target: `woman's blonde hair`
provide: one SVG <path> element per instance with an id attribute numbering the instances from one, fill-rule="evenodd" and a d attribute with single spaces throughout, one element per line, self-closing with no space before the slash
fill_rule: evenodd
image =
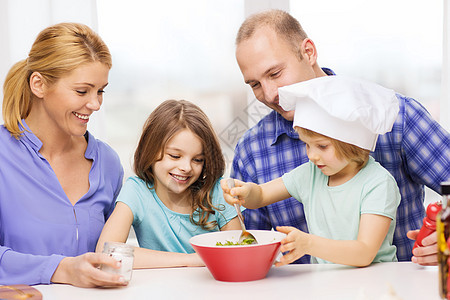
<path id="1" fill-rule="evenodd" d="M 90 28 L 85 25 L 77 23 L 61 23 L 49 27 L 40 32 L 32 46 L 27 59 L 18 62 L 11 68 L 6 77 L 3 88 L 4 96 L 3 100 L 2 113 L 5 127 L 9 130 L 14 137 L 19 138 L 23 130 L 20 130 L 19 123 L 23 128 L 22 120 L 29 115 L 32 105 L 32 94 L 29 84 L 29 78 L 33 72 L 39 72 L 42 76 L 45 84 L 50 85 L 54 84 L 57 80 L 73 71 L 81 65 L 86 63 L 98 61 L 111 68 L 112 64 L 111 55 L 108 48 L 101 38 Z"/>
<path id="2" fill-rule="evenodd" d="M 343 142 L 329 137 L 307 129 L 299 127 L 295 127 L 296 131 L 301 135 L 309 137 L 318 137 L 325 138 L 330 140 L 336 151 L 336 157 L 339 159 L 346 159 L 350 161 L 355 162 L 358 168 L 362 168 L 367 162 L 369 158 L 370 152 L 369 150 L 363 149 L 355 145 Z"/>
<path id="3" fill-rule="evenodd" d="M 154 163 L 163 159 L 167 142 L 180 131 L 184 129 L 188 129 L 200 139 L 202 144 L 204 159 L 204 163 L 201 175 L 198 180 L 189 187 L 193 199 L 192 204 L 193 212 L 190 217 L 191 222 L 205 229 L 211 229 L 218 225 L 216 221 L 210 222 L 207 221 L 210 215 L 215 213 L 214 209 L 220 209 L 212 205 L 211 193 L 218 179 L 223 175 L 225 168 L 225 162 L 218 139 L 208 118 L 204 112 L 196 105 L 186 100 L 166 100 L 155 109 L 149 116 L 144 125 L 143 131 L 134 156 L 134 170 L 137 176 L 146 182 L 149 187 L 154 184 L 155 180 L 153 168 Z M 198 215 L 198 222 L 194 219 Z"/>

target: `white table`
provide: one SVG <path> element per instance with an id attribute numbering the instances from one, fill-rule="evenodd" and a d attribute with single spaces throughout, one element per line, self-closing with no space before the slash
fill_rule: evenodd
<path id="1" fill-rule="evenodd" d="M 47 300 L 72 299 L 178 299 L 249 299 L 253 300 L 260 299 L 314 299 L 381 300 L 395 299 L 412 300 L 440 300 L 438 288 L 438 267 L 423 267 L 407 262 L 401 263 L 382 263 L 363 268 L 356 268 L 339 265 L 290 265 L 277 268 L 273 266 L 265 279 L 255 281 L 234 283 L 216 281 L 206 267 L 192 268 L 179 268 L 134 270 L 132 279 L 128 287 L 116 288 L 78 288 L 66 285 L 41 285 L 35 286 L 43 295 L 43 299 Z M 388 298 L 391 290 L 400 298 Z"/>

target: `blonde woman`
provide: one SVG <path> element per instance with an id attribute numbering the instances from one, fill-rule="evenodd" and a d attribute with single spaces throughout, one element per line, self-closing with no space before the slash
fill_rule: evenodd
<path id="1" fill-rule="evenodd" d="M 107 264 L 117 268 L 117 262 L 105 254 L 87 253 L 95 250 L 96 243 L 105 222 L 112 210 L 114 201 L 121 187 L 123 175 L 123 170 L 117 155 L 109 146 L 93 137 L 87 130 L 87 125 L 92 114 L 100 109 L 111 66 L 111 56 L 107 47 L 98 35 L 85 25 L 73 23 L 62 23 L 44 29 L 37 37 L 27 58 L 15 64 L 8 73 L 4 85 L 3 114 L 4 123 L 0 129 L 0 284 L 37 284 L 64 283 L 84 287 L 125 285 L 123 278 L 97 269 L 100 264 Z"/>

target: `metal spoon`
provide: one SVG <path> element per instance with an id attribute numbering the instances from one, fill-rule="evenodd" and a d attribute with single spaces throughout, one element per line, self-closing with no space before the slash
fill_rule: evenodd
<path id="1" fill-rule="evenodd" d="M 256 239 L 250 232 L 246 231 L 246 230 L 241 211 L 239 203 L 235 203 L 234 206 L 236 210 L 238 217 L 241 226 L 242 232 L 239 239 L 239 244 L 257 244 L 257 240 Z M 228 179 L 227 180 L 227 184 L 230 189 L 234 187 L 235 187 L 234 179 L 230 178 Z"/>

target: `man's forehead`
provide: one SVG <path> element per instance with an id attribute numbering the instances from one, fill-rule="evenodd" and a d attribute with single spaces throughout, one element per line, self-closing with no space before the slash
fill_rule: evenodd
<path id="1" fill-rule="evenodd" d="M 268 43 L 269 45 L 278 40 L 278 36 L 276 32 L 271 28 L 267 26 L 262 26 L 264 27 L 258 28 L 251 35 L 245 39 L 241 40 L 236 46 L 236 50 L 237 52 L 239 48 L 244 47 L 248 47 L 249 44 L 254 46 L 255 47 L 261 45 L 261 44 L 267 46 Z"/>

